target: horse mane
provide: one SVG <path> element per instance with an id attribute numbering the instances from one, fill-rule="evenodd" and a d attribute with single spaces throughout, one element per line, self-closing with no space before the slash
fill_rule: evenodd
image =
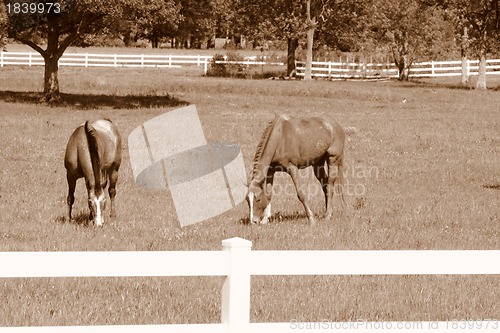
<path id="1" fill-rule="evenodd" d="M 271 120 L 265 129 L 257 146 L 256 152 L 253 160 L 252 177 L 253 179 L 256 175 L 257 171 L 257 167 L 261 159 L 270 137 L 273 130 L 280 116 L 276 116 L 273 120 Z"/>
<path id="2" fill-rule="evenodd" d="M 85 131 L 88 143 L 89 150 L 94 176 L 95 185 L 99 190 L 102 189 L 101 178 L 101 172 L 100 167 L 101 163 L 99 153 L 97 134 L 95 129 L 91 126 L 88 120 L 85 123 Z"/>

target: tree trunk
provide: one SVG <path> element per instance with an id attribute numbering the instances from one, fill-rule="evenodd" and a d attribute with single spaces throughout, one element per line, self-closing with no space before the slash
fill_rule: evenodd
<path id="1" fill-rule="evenodd" d="M 151 39 L 152 44 L 152 48 L 158 48 L 159 44 L 159 39 L 157 31 L 154 29 L 152 33 Z"/>
<path id="2" fill-rule="evenodd" d="M 307 40 L 306 61 L 304 77 L 304 80 L 311 80 L 312 76 L 312 72 L 311 67 L 312 69 L 313 53 L 313 42 L 316 23 L 316 18 L 311 16 L 311 0 L 307 0 L 306 6 L 307 24 L 307 29 L 306 34 Z"/>
<path id="3" fill-rule="evenodd" d="M 406 54 L 403 54 L 400 61 L 399 76 L 399 80 L 403 81 L 408 81 L 409 79 L 409 73 L 408 58 Z"/>
<path id="4" fill-rule="evenodd" d="M 465 27 L 463 29 L 463 33 L 461 43 L 461 53 L 462 69 L 461 82 L 463 86 L 467 86 L 469 79 L 469 74 L 467 57 L 468 41 L 468 29 L 469 28 Z"/>
<path id="5" fill-rule="evenodd" d="M 393 57 L 394 61 L 399 72 L 398 74 L 398 78 L 401 82 L 402 80 L 408 81 L 409 77 L 410 64 L 409 57 L 408 35 L 406 31 L 399 37 L 395 40 L 395 44 L 392 49 Z"/>
<path id="6" fill-rule="evenodd" d="M 48 24 L 47 49 L 42 54 L 45 63 L 44 80 L 44 100 L 49 103 L 58 102 L 60 99 L 60 94 L 58 78 L 58 62 L 64 51 L 59 49 L 59 37 L 60 33 L 56 25 Z"/>
<path id="7" fill-rule="evenodd" d="M 479 58 L 480 56 L 479 63 L 478 76 L 476 85 L 476 89 L 483 90 L 487 89 L 486 78 L 486 65 L 487 43 L 487 29 L 483 27 L 483 31 L 481 33 L 479 51 Z"/>
<path id="8" fill-rule="evenodd" d="M 307 40 L 306 62 L 305 69 L 304 80 L 311 80 L 312 78 L 312 73 L 313 51 L 313 40 L 314 36 L 315 28 L 312 24 L 316 23 L 314 18 L 312 21 L 311 19 L 311 25 L 306 32 Z"/>
<path id="9" fill-rule="evenodd" d="M 295 53 L 298 46 L 298 38 L 296 37 L 288 37 L 287 40 L 288 47 L 287 56 L 287 71 L 286 76 L 290 77 L 296 75 Z"/>
<path id="10" fill-rule="evenodd" d="M 44 101 L 51 103 L 56 102 L 60 100 L 60 94 L 58 78 L 58 62 L 59 58 L 53 56 L 49 56 L 44 58 L 45 62 L 44 85 Z"/>
<path id="11" fill-rule="evenodd" d="M 476 89 L 484 90 L 487 89 L 486 78 L 486 52 L 483 47 L 480 52 L 479 68 L 478 73 L 478 77 L 476 85 Z"/>

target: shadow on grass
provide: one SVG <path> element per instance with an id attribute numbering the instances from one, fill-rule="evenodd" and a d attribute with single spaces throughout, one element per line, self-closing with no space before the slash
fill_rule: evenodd
<path id="1" fill-rule="evenodd" d="M 307 220 L 308 218 L 305 212 L 299 213 L 300 212 L 286 213 L 284 214 L 280 212 L 276 212 L 269 217 L 268 223 L 277 223 L 291 221 L 296 221 L 300 219 L 305 219 Z M 246 217 L 239 220 L 243 224 L 249 224 L 250 220 L 249 217 Z M 324 217 L 321 215 L 317 216 L 314 217 L 317 219 L 321 219 Z"/>
<path id="2" fill-rule="evenodd" d="M 443 88 L 453 90 L 469 90 L 471 91 L 476 90 L 476 87 L 470 83 L 463 85 L 460 83 L 447 83 L 431 82 L 429 81 L 413 79 L 409 81 L 402 81 L 401 84 L 402 87 L 409 88 L 420 87 L 433 89 L 438 88 Z M 500 85 L 497 86 L 493 85 L 488 86 L 487 90 L 492 91 L 500 91 Z"/>
<path id="3" fill-rule="evenodd" d="M 170 95 L 128 95 L 124 96 L 114 95 L 69 94 L 60 93 L 60 101 L 50 103 L 44 102 L 42 93 L 34 92 L 0 91 L 0 100 L 12 103 L 17 103 L 40 104 L 61 107 L 71 107 L 79 109 L 93 109 L 102 108 L 127 109 L 165 107 L 174 107 L 189 104 Z"/>
<path id="4" fill-rule="evenodd" d="M 432 89 L 443 88 L 453 90 L 474 90 L 474 87 L 472 87 L 468 85 L 464 85 L 452 83 L 443 83 L 423 81 L 423 80 L 410 79 L 409 81 L 400 81 L 400 83 L 401 87 L 406 88 L 413 88 L 417 87 L 422 88 L 428 88 Z"/>
<path id="5" fill-rule="evenodd" d="M 90 220 L 89 213 L 80 212 L 76 214 L 71 214 L 73 215 L 71 220 L 69 221 L 68 222 L 67 216 L 60 216 L 56 218 L 55 222 L 58 223 L 62 224 L 66 224 L 66 223 L 83 227 L 90 227 L 94 223 Z"/>

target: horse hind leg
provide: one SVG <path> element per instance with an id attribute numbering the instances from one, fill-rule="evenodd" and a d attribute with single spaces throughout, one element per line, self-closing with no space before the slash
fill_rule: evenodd
<path id="1" fill-rule="evenodd" d="M 116 169 L 109 172 L 109 186 L 108 191 L 110 198 L 110 217 L 115 217 L 116 215 L 115 205 L 116 187 L 117 182 L 118 178 L 118 170 Z"/>
<path id="2" fill-rule="evenodd" d="M 299 200 L 301 201 L 303 205 L 309 220 L 310 225 L 315 225 L 314 215 L 312 211 L 307 203 L 306 196 L 303 190 L 299 185 L 298 176 L 298 168 L 294 165 L 290 165 L 287 169 L 287 170 L 291 177 L 295 185 L 295 186 Z"/>
<path id="3" fill-rule="evenodd" d="M 343 156 L 330 156 L 328 162 L 328 175 L 327 198 L 327 217 L 331 217 L 333 213 L 333 200 L 334 194 L 339 194 L 342 206 L 343 208 L 345 204 L 343 189 L 344 187 L 343 161 Z"/>
<path id="4" fill-rule="evenodd" d="M 325 197 L 325 209 L 329 208 L 328 207 L 328 167 L 326 163 L 327 159 L 326 158 L 321 160 L 318 164 L 313 167 L 314 173 L 314 174 L 320 183 L 321 186 Z"/>

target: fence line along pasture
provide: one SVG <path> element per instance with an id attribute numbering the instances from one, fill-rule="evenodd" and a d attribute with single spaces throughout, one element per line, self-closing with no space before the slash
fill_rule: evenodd
<path id="1" fill-rule="evenodd" d="M 141 54 L 137 55 L 131 54 L 102 54 L 80 53 L 66 53 L 59 59 L 59 66 L 96 67 L 139 67 L 144 68 L 149 67 L 164 68 L 168 68 L 186 66 L 203 66 L 205 74 L 208 68 L 208 64 L 212 57 L 197 55 L 193 56 L 187 55 L 151 55 Z M 38 52 L 0 52 L 0 67 L 7 65 L 24 65 L 31 66 L 44 65 L 44 59 Z"/>
<path id="2" fill-rule="evenodd" d="M 494 324 L 489 321 L 475 321 L 475 325 L 458 326 L 456 322 L 355 322 L 328 322 L 250 323 L 251 275 L 361 275 L 454 274 L 500 274 L 500 265 L 492 264 L 500 262 L 500 250 L 452 251 L 443 250 L 419 251 L 367 251 L 363 250 L 349 251 L 318 250 L 314 251 L 252 251 L 250 241 L 239 238 L 222 240 L 223 251 L 92 252 L 0 252 L 0 278 L 57 277 L 130 277 L 153 276 L 157 277 L 172 276 L 225 276 L 222 288 L 221 313 L 221 323 L 205 324 L 72 326 L 0 327 L 0 333 L 80 332 L 109 332 L 221 333 L 296 332 L 302 329 L 308 332 L 321 332 L 328 328 L 337 332 L 353 332 L 362 333 L 375 331 L 413 333 L 424 333 L 430 330 L 437 332 L 462 332 L 491 331 Z"/>
<path id="3" fill-rule="evenodd" d="M 381 63 L 352 63 L 330 62 L 313 62 L 311 70 L 312 76 L 317 77 L 337 79 L 354 78 L 383 78 L 398 77 L 399 72 L 395 65 L 391 63 L 379 64 Z M 429 62 L 421 62 L 412 64 L 409 75 L 411 77 L 434 77 L 457 76 L 462 75 L 461 61 L 431 61 Z M 487 75 L 500 75 L 500 59 L 487 60 L 486 71 Z M 467 60 L 467 75 L 478 75 L 479 64 L 479 60 Z M 305 62 L 297 62 L 297 76 L 304 76 L 305 66 Z"/>
<path id="4" fill-rule="evenodd" d="M 203 73 L 206 75 L 212 56 L 190 55 L 158 55 L 109 54 L 65 53 L 59 61 L 59 66 L 104 67 L 147 67 L 168 68 L 195 65 L 199 67 L 203 66 Z M 311 70 L 313 77 L 335 79 L 358 78 L 389 78 L 398 77 L 398 70 L 393 63 L 367 63 L 345 62 L 313 62 Z M 461 61 L 433 61 L 429 62 L 413 63 L 410 72 L 410 77 L 431 77 L 460 76 L 462 71 Z M 38 52 L 0 52 L 0 67 L 8 65 L 22 65 L 33 66 L 44 65 L 44 60 Z M 238 62 L 232 61 L 217 61 L 217 63 L 238 64 L 246 66 L 273 65 L 285 65 L 280 62 L 270 62 L 256 61 L 255 57 L 248 57 L 243 61 Z M 487 60 L 486 70 L 488 75 L 500 75 L 500 59 Z M 479 60 L 467 60 L 467 75 L 478 75 Z M 305 62 L 296 61 L 297 76 L 304 76 L 305 68 Z"/>

